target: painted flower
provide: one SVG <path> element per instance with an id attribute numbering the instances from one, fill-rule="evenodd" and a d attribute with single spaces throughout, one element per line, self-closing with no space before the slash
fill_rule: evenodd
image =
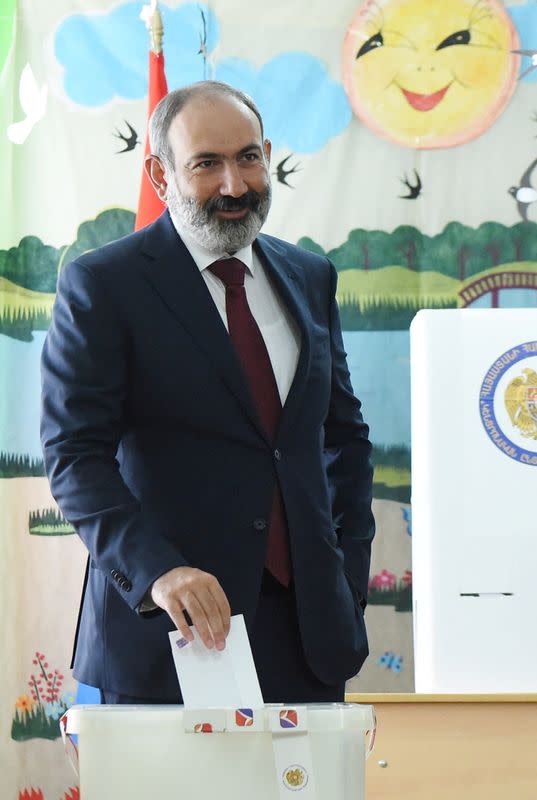
<path id="1" fill-rule="evenodd" d="M 43 800 L 43 792 L 39 789 L 35 789 L 31 788 L 30 790 L 26 789 L 20 792 L 19 793 L 19 800 Z"/>
<path id="2" fill-rule="evenodd" d="M 405 586 L 410 586 L 412 583 L 412 571 L 411 571 L 407 569 L 404 573 L 401 578 L 402 582 Z"/>
<path id="3" fill-rule="evenodd" d="M 380 574 L 374 575 L 371 581 L 371 587 L 378 589 L 394 589 L 396 582 L 396 576 L 392 573 L 385 569 L 383 569 Z"/>
<path id="4" fill-rule="evenodd" d="M 45 708 L 45 714 L 48 718 L 57 719 L 63 714 L 64 708 L 58 701 L 54 701 L 46 703 Z"/>
<path id="5" fill-rule="evenodd" d="M 72 692 L 66 692 L 61 695 L 60 701 L 65 708 L 68 708 L 75 703 L 75 694 Z"/>
<path id="6" fill-rule="evenodd" d="M 79 787 L 72 787 L 66 793 L 65 791 L 64 799 L 62 800 L 80 800 L 80 792 Z"/>
<path id="7" fill-rule="evenodd" d="M 34 705 L 35 701 L 27 695 L 22 695 L 17 698 L 16 703 L 16 708 L 22 711 L 26 712 L 30 712 Z"/>

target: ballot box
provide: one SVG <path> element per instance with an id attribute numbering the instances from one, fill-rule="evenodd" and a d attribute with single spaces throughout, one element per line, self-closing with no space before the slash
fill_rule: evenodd
<path id="1" fill-rule="evenodd" d="M 536 609 L 537 533 L 535 514 L 537 491 L 537 309 L 456 309 L 418 312 L 411 326 L 412 479 L 412 542 L 414 623 L 415 686 L 418 693 L 496 693 L 537 692 L 537 638 L 534 634 Z"/>
<path id="2" fill-rule="evenodd" d="M 175 798 L 186 800 L 277 800 L 299 791 L 301 797 L 319 800 L 364 800 L 364 768 L 366 753 L 372 746 L 375 728 L 374 712 L 371 706 L 341 703 L 291 706 L 268 705 L 261 709 L 207 709 L 200 711 L 185 710 L 182 706 L 74 706 L 68 710 L 62 722 L 68 736 L 76 733 L 81 800 L 112 800 L 120 797 L 132 800 L 153 800 Z"/>

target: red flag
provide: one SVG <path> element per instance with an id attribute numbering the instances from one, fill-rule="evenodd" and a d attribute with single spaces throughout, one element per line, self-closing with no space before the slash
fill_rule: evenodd
<path id="1" fill-rule="evenodd" d="M 144 169 L 143 171 L 135 227 L 135 231 L 152 222 L 162 213 L 166 206 L 158 197 Z M 148 120 L 158 102 L 168 93 L 165 73 L 163 52 L 157 53 L 150 51 L 149 56 L 149 82 L 148 105 Z M 149 137 L 146 133 L 145 156 L 150 153 Z"/>

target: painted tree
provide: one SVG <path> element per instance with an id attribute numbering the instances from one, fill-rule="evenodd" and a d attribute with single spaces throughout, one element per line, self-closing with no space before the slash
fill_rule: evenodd
<path id="1" fill-rule="evenodd" d="M 528 261 L 537 262 L 537 223 L 531 222 L 521 222 L 511 227 L 510 232 L 514 254 L 514 261 Z"/>
<path id="2" fill-rule="evenodd" d="M 61 263 L 67 263 L 75 259 L 82 254 L 122 237 L 133 231 L 135 218 L 134 213 L 125 209 L 113 208 L 100 213 L 95 219 L 82 223 L 78 228 L 76 241 L 63 253 Z"/>
<path id="3" fill-rule="evenodd" d="M 429 269 L 440 272 L 445 275 L 464 281 L 467 275 L 469 264 L 474 253 L 475 245 L 475 230 L 456 221 L 448 224 L 441 233 L 431 238 L 425 259 Z"/>
<path id="4" fill-rule="evenodd" d="M 400 226 L 395 229 L 391 235 L 391 241 L 393 252 L 396 258 L 392 263 L 398 265 L 405 267 L 411 271 L 416 271 L 422 268 L 426 237 L 417 229 L 411 226 Z"/>
<path id="5" fill-rule="evenodd" d="M 57 276 L 57 267 L 63 248 L 55 248 L 45 244 L 36 236 L 26 236 L 21 239 L 19 245 L 8 250 L 0 251 L 0 275 L 24 288 L 45 292 L 55 292 Z"/>
<path id="6" fill-rule="evenodd" d="M 477 247 L 486 255 L 486 264 L 485 269 L 490 269 L 515 260 L 515 250 L 511 233 L 509 229 L 504 226 L 494 222 L 488 222 L 481 224 L 475 233 Z"/>
<path id="7" fill-rule="evenodd" d="M 313 253 L 324 256 L 326 254 L 323 248 L 313 240 L 309 237 L 301 237 L 297 243 L 298 246 Z"/>
<path id="8" fill-rule="evenodd" d="M 391 243 L 391 235 L 383 231 L 373 230 L 355 229 L 350 232 L 346 242 L 342 245 L 329 251 L 327 255 L 333 262 L 338 270 L 351 269 L 362 269 L 366 271 L 393 265 L 393 259 Z"/>

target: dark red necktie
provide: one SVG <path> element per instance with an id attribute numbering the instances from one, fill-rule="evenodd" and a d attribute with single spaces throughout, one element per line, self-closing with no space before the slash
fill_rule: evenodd
<path id="1" fill-rule="evenodd" d="M 252 397 L 261 423 L 270 440 L 274 442 L 281 411 L 281 403 L 274 374 L 267 349 L 261 333 L 248 304 L 244 285 L 245 265 L 235 257 L 215 262 L 209 268 L 226 286 L 226 310 L 229 333 L 243 368 Z M 270 521 L 265 566 L 278 581 L 287 587 L 291 583 L 291 570 L 287 526 L 281 493 L 276 482 Z"/>

